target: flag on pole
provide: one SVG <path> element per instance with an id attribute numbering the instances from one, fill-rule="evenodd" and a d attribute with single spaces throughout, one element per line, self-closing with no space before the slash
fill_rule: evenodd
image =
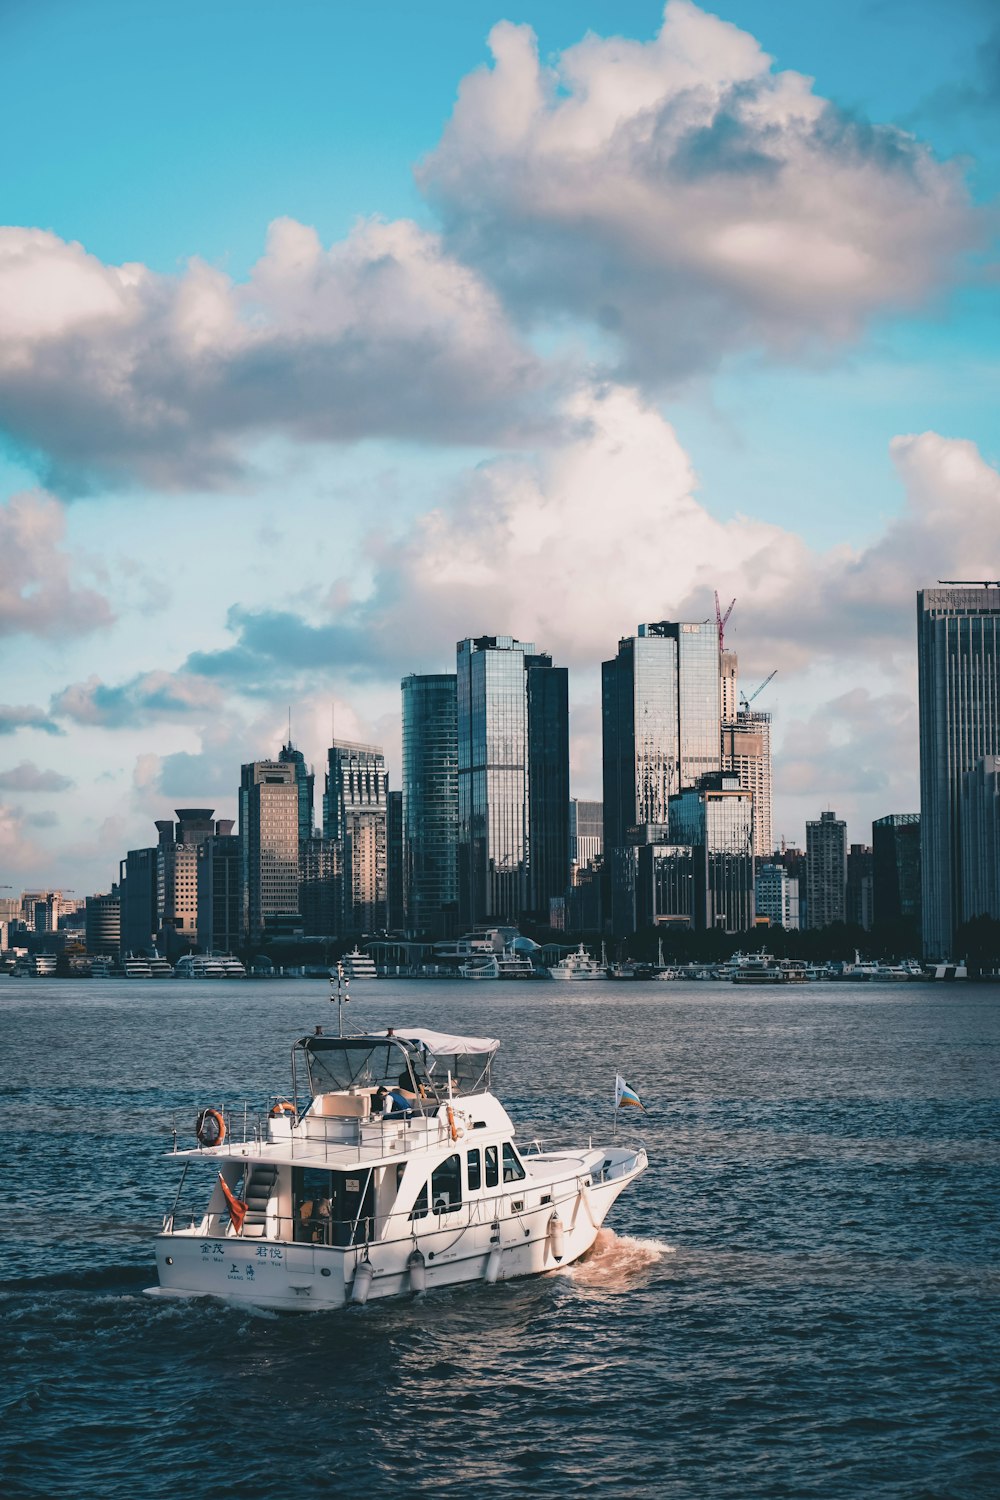
<path id="1" fill-rule="evenodd" d="M 248 1208 L 247 1203 L 235 1196 L 220 1172 L 219 1177 L 220 1183 L 229 1208 L 231 1221 L 236 1234 L 240 1234 Z"/>
<path id="2" fill-rule="evenodd" d="M 626 1107 L 636 1107 L 640 1109 L 645 1109 L 638 1095 L 626 1082 L 620 1074 L 616 1074 L 615 1085 L 615 1109 Z"/>

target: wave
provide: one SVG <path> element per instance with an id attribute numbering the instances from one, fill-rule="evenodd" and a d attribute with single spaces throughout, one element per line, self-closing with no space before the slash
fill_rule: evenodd
<path id="1" fill-rule="evenodd" d="M 668 1256 L 677 1253 L 675 1247 L 660 1239 L 617 1234 L 612 1230 L 603 1227 L 597 1234 L 593 1246 L 584 1258 L 568 1268 L 567 1273 L 577 1285 L 606 1291 L 627 1290 L 645 1279 L 649 1272 Z"/>

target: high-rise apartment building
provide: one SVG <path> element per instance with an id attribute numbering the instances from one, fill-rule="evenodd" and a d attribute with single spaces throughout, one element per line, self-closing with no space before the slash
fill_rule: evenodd
<path id="1" fill-rule="evenodd" d="M 917 630 L 920 730 L 922 921 L 924 955 L 935 960 L 952 957 L 956 934 L 964 913 L 961 803 L 964 778 L 986 757 L 1000 755 L 1000 587 L 971 584 L 922 590 L 917 595 Z M 965 837 L 976 839 L 976 829 L 965 829 Z"/>
<path id="2" fill-rule="evenodd" d="M 921 917 L 920 872 L 920 814 L 891 814 L 874 821 L 872 827 L 873 921 L 875 925 L 912 921 L 919 928 Z"/>
<path id="3" fill-rule="evenodd" d="M 402 784 L 403 894 L 406 929 L 416 935 L 449 936 L 456 925 L 458 904 L 458 754 L 457 677 L 453 674 L 412 674 L 402 679 Z"/>
<path id="4" fill-rule="evenodd" d="M 569 832 L 568 681 L 566 669 L 554 667 L 550 657 L 509 636 L 485 636 L 459 641 L 457 648 L 458 803 L 459 907 L 462 922 L 517 921 L 526 913 L 547 922 L 550 898 L 564 895 L 569 876 Z"/>
<path id="5" fill-rule="evenodd" d="M 339 841 L 342 847 L 343 890 L 339 932 L 355 936 L 385 930 L 387 913 L 387 774 L 382 747 L 355 742 L 335 740 L 329 749 L 324 800 L 324 837 Z"/>
<path id="6" fill-rule="evenodd" d="M 635 860 L 629 852 L 629 830 L 639 826 L 668 824 L 670 797 L 697 785 L 702 776 L 721 770 L 721 719 L 722 699 L 718 629 L 715 622 L 663 622 L 640 624 L 636 636 L 620 639 L 617 657 L 602 665 L 603 774 L 603 815 L 605 856 L 610 866 L 613 927 L 616 933 L 627 932 L 634 918 L 634 901 L 629 874 Z"/>
<path id="7" fill-rule="evenodd" d="M 808 821 L 806 825 L 806 926 L 813 931 L 846 920 L 847 861 L 846 822 L 838 819 L 833 811 L 823 811 L 818 821 Z"/>
<path id="8" fill-rule="evenodd" d="M 239 803 L 239 832 L 243 865 L 244 927 L 249 943 L 256 943 L 265 937 L 268 928 L 287 927 L 291 918 L 300 923 L 299 901 L 298 794 L 294 765 L 275 761 L 263 761 L 242 765 Z"/>
<path id="9" fill-rule="evenodd" d="M 782 865 L 766 861 L 758 870 L 754 882 L 756 919 L 765 918 L 773 925 L 780 926 L 787 931 L 799 930 L 800 923 L 799 906 L 799 881 Z"/>

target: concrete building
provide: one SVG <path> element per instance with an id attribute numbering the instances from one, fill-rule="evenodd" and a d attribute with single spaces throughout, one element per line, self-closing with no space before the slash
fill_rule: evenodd
<path id="1" fill-rule="evenodd" d="M 403 894 L 406 928 L 412 935 L 450 936 L 457 925 L 458 893 L 458 766 L 457 677 L 452 674 L 411 674 L 402 680 L 402 784 Z"/>
<path id="2" fill-rule="evenodd" d="M 457 646 L 458 852 L 459 917 L 462 924 L 519 922 L 526 914 L 547 923 L 551 898 L 564 895 L 569 879 L 569 815 L 568 674 L 532 645 L 507 636 L 483 636 L 460 641 Z"/>
<path id="3" fill-rule="evenodd" d="M 925 957 L 937 960 L 952 957 L 957 928 L 968 906 L 963 893 L 963 869 L 961 804 L 965 776 L 986 758 L 1000 753 L 1000 587 L 970 584 L 926 589 L 917 594 L 917 632 L 920 732 L 922 931 Z M 966 825 L 965 836 L 977 838 L 975 830 Z"/>
<path id="4" fill-rule="evenodd" d="M 570 862 L 573 867 L 583 866 L 599 858 L 603 853 L 603 804 L 599 801 L 587 801 L 571 797 L 569 807 Z"/>
<path id="5" fill-rule="evenodd" d="M 299 908 L 299 851 L 298 847 L 299 801 L 294 765 L 275 761 L 262 761 L 242 765 L 239 799 L 239 832 L 243 870 L 243 926 L 247 941 L 254 945 L 266 937 L 268 928 L 286 930 L 302 923 Z"/>
<path id="6" fill-rule="evenodd" d="M 754 817 L 754 854 L 759 859 L 767 858 L 772 849 L 772 779 L 771 756 L 771 714 L 742 707 L 738 710 L 734 721 L 722 724 L 722 769 L 736 774 L 742 787 L 752 794 Z"/>
<path id="7" fill-rule="evenodd" d="M 329 749 L 324 799 L 324 837 L 338 841 L 342 847 L 342 899 L 338 922 L 340 935 L 357 937 L 386 929 L 388 886 L 387 809 L 388 782 L 383 748 L 358 742 L 335 740 Z"/>
<path id="8" fill-rule="evenodd" d="M 233 820 L 214 821 L 214 809 L 188 808 L 175 810 L 176 824 L 171 820 L 157 820 L 155 825 L 159 835 L 156 853 L 157 883 L 157 908 L 159 940 L 170 958 L 199 945 L 198 920 L 198 846 L 206 839 L 216 834 L 231 834 Z"/>
<path id="9" fill-rule="evenodd" d="M 86 898 L 85 917 L 85 941 L 88 954 L 117 957 L 120 951 L 120 901 L 118 887 L 113 887 L 111 893 L 94 895 Z"/>
<path id="10" fill-rule="evenodd" d="M 812 931 L 846 920 L 847 863 L 846 822 L 838 819 L 833 811 L 824 811 L 818 821 L 809 821 L 806 825 L 806 898 L 807 906 L 806 925 Z"/>

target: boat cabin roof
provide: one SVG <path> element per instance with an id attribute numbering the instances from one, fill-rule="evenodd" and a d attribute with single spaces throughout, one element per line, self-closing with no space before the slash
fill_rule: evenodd
<path id="1" fill-rule="evenodd" d="M 452 1091 L 463 1094 L 475 1093 L 489 1087 L 490 1064 L 500 1044 L 493 1039 L 443 1034 L 423 1028 L 397 1027 L 378 1033 L 340 1037 L 317 1034 L 302 1038 L 295 1046 L 305 1063 L 311 1095 L 374 1086 L 395 1086 L 403 1073 L 408 1074 L 414 1086 L 442 1098 L 448 1093 L 449 1079 Z"/>

